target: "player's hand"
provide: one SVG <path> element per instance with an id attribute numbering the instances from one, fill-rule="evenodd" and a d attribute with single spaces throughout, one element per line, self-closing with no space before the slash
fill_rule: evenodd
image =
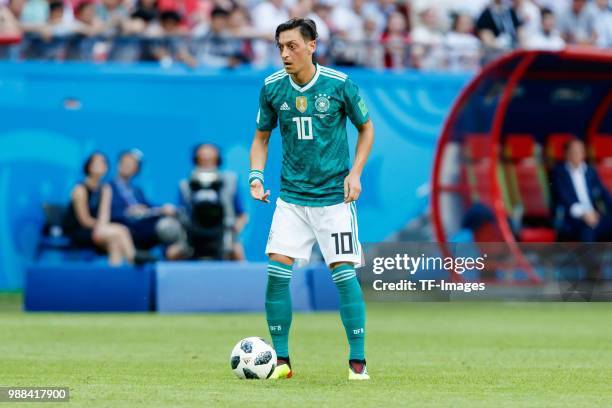
<path id="1" fill-rule="evenodd" d="M 355 201 L 359 198 L 361 191 L 361 187 L 360 176 L 351 172 L 347 176 L 344 181 L 344 202 L 347 203 Z"/>
<path id="2" fill-rule="evenodd" d="M 269 203 L 269 199 L 270 191 L 268 190 L 264 192 L 264 187 L 260 180 L 254 180 L 250 185 L 250 190 L 252 198 L 267 203 Z"/>

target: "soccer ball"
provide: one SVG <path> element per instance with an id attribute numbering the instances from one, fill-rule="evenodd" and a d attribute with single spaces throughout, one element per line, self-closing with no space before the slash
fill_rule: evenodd
<path id="1" fill-rule="evenodd" d="M 237 377 L 241 379 L 268 379 L 276 367 L 277 357 L 274 349 L 264 340 L 258 337 L 248 337 L 238 342 L 231 352 L 230 363 L 232 370 Z"/>

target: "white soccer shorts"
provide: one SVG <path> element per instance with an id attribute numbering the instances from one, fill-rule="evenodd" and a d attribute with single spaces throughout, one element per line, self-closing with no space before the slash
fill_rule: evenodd
<path id="1" fill-rule="evenodd" d="M 355 203 L 340 203 L 335 205 L 319 207 L 310 207 L 287 203 L 278 197 L 266 248 L 266 254 L 280 254 L 296 259 L 300 265 L 309 261 L 314 243 L 318 243 L 327 265 L 339 262 L 349 262 L 358 267 L 363 265 L 363 259 L 362 248 L 358 237 L 358 228 Z"/>

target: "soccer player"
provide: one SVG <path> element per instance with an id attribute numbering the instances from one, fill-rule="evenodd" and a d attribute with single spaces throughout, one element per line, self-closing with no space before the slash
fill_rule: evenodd
<path id="1" fill-rule="evenodd" d="M 290 378 L 292 374 L 289 356 L 288 339 L 292 316 L 292 310 L 289 286 L 294 261 L 308 261 L 314 242 L 318 242 L 340 296 L 340 313 L 350 347 L 349 362 L 349 380 L 368 380 L 365 353 L 365 307 L 361 289 L 354 269 L 362 264 L 362 249 L 359 243 L 355 203 L 361 192 L 360 177 L 373 143 L 374 131 L 364 100 L 360 97 L 357 86 L 343 73 L 317 64 L 312 60 L 317 44 L 316 26 L 313 20 L 297 18 L 278 25 L 275 38 L 284 65 L 283 69 L 266 78 L 260 93 L 257 127 L 250 152 L 251 170 L 249 176 L 251 196 L 268 204 L 270 192 L 264 189 L 264 171 L 271 131 L 280 123 L 283 159 L 280 196 L 277 200 L 266 249 L 269 260 L 265 307 L 269 329 L 278 358 L 278 364 L 270 378 Z M 349 154 L 346 129 L 347 116 L 358 130 L 358 141 L 354 163 L 349 171 Z"/>

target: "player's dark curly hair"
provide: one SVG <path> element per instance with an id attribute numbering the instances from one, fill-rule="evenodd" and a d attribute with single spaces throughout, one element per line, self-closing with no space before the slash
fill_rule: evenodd
<path id="1" fill-rule="evenodd" d="M 275 37 L 276 42 L 278 43 L 280 34 L 282 32 L 294 29 L 299 28 L 300 33 L 305 41 L 312 41 L 317 39 L 318 35 L 316 25 L 314 21 L 310 19 L 304 18 L 292 18 L 286 22 L 279 25 L 276 30 Z"/>

